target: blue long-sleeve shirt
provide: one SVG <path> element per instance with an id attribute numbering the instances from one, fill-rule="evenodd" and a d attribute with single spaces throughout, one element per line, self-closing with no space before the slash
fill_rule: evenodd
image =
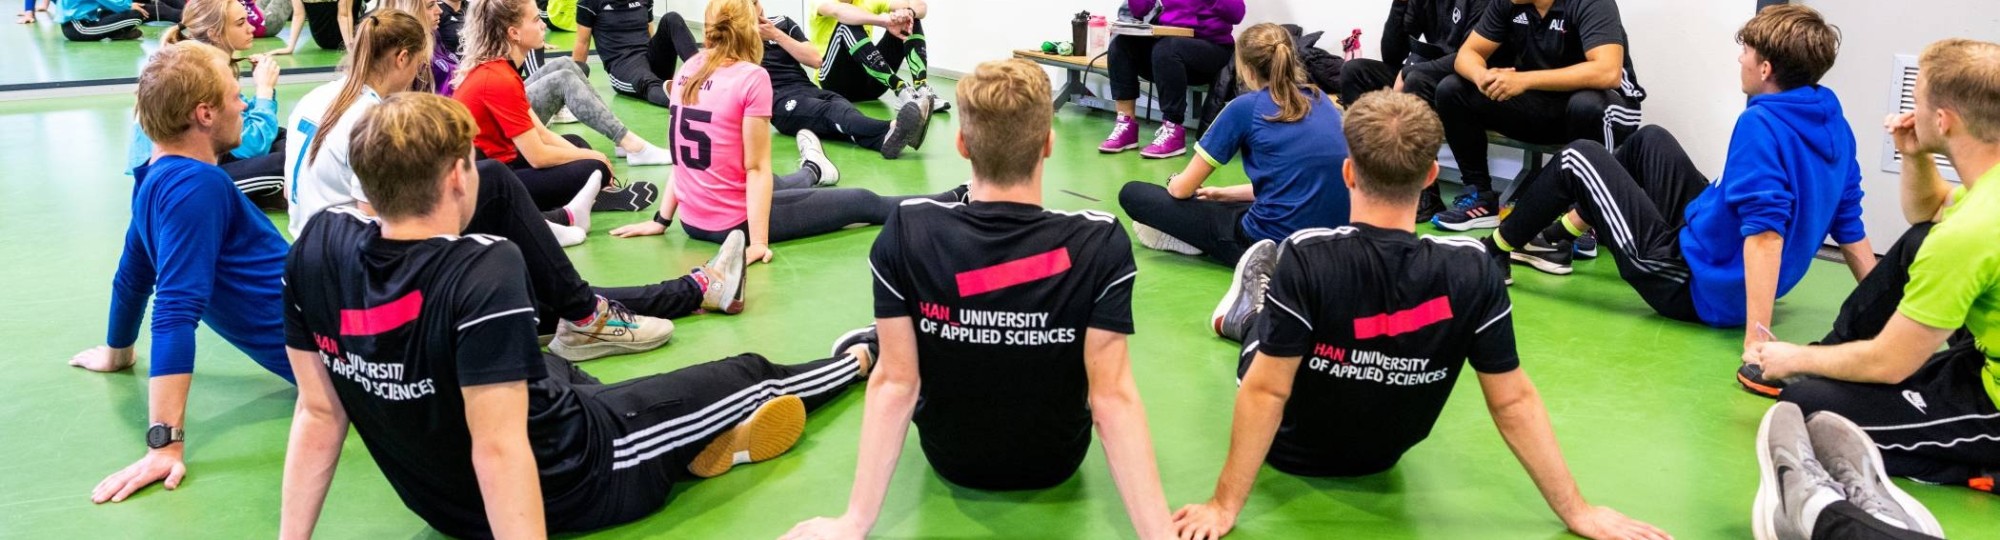
<path id="1" fill-rule="evenodd" d="M 67 23 L 77 20 L 96 20 L 95 14 L 100 10 L 104 10 L 112 12 L 123 12 L 131 9 L 132 4 L 131 0 L 54 0 L 52 3 L 57 23 Z"/>
<path id="2" fill-rule="evenodd" d="M 113 282 L 107 344 L 117 348 L 129 347 L 136 341 L 149 296 L 153 306 L 150 376 L 191 373 L 195 354 L 194 333 L 202 322 L 265 368 L 289 381 L 293 380 L 284 345 L 282 281 L 288 247 L 271 222 L 237 188 L 219 167 L 181 156 L 166 156 L 135 171 L 139 184 L 133 200 L 131 219 L 122 256 Z"/>
<path id="3" fill-rule="evenodd" d="M 1728 327 L 1746 324 L 1746 295 L 1743 248 L 1747 237 L 1774 231 L 1784 238 L 1776 294 L 1781 297 L 1802 279 L 1823 240 L 1829 237 L 1843 245 L 1866 239 L 1860 204 L 1863 194 L 1855 140 L 1834 91 L 1817 85 L 1753 97 L 1735 125 L 1722 176 L 1685 209 L 1686 227 L 1679 233 L 1683 255 L 1692 271 L 1691 290 L 1697 313 L 1709 325 Z"/>
<path id="4" fill-rule="evenodd" d="M 249 105 L 243 116 L 243 127 L 240 144 L 229 153 L 237 159 L 247 159 L 268 154 L 274 142 L 281 131 L 282 125 L 277 117 L 278 107 L 276 99 L 260 99 L 251 94 L 246 94 L 242 97 Z M 135 169 L 148 162 L 155 146 L 135 121 L 132 126 L 133 139 L 128 150 L 127 174 L 132 174 Z"/>

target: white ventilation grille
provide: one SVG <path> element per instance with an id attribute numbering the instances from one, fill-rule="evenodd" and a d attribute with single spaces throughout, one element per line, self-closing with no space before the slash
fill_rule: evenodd
<path id="1" fill-rule="evenodd" d="M 1894 70 L 1891 74 L 1891 90 L 1887 109 L 1890 114 L 1898 114 L 1915 110 L 1915 91 L 1919 70 L 1917 57 L 1912 55 L 1896 55 L 1894 65 Z M 1882 140 L 1882 170 L 1886 172 L 1900 173 L 1904 157 L 1895 150 L 1893 138 L 1885 134 Z M 1934 157 L 1942 177 L 1954 182 L 1960 181 L 1957 172 L 1943 155 L 1938 155 Z"/>

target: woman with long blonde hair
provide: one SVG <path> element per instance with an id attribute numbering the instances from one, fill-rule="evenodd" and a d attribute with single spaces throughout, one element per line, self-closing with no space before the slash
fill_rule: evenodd
<path id="1" fill-rule="evenodd" d="M 254 91 L 242 97 L 249 107 L 244 113 L 241 144 L 219 158 L 221 166 L 241 190 L 262 208 L 270 209 L 283 208 L 283 155 L 285 135 L 277 116 L 276 85 L 281 68 L 266 55 L 252 55 L 245 60 L 253 64 Z M 243 53 L 252 47 L 255 31 L 248 19 L 248 11 L 236 0 L 190 0 L 185 6 L 180 23 L 168 29 L 161 39 L 164 45 L 184 41 L 196 41 L 210 45 L 232 55 Z M 141 130 L 135 129 L 127 160 L 128 172 L 152 160 L 154 146 Z"/>
<path id="2" fill-rule="evenodd" d="M 768 72 L 760 65 L 764 43 L 757 24 L 765 19 L 755 0 L 712 0 L 707 7 L 703 50 L 685 63 L 670 88 L 677 160 L 672 186 L 654 220 L 614 229 L 613 236 L 628 237 L 663 234 L 678 211 L 682 228 L 691 238 L 720 243 L 734 231 L 747 232 L 749 243 L 746 259 L 754 263 L 771 261 L 770 243 L 834 232 L 855 224 L 882 225 L 896 205 L 908 197 L 884 197 L 862 189 L 809 189 L 838 182 L 838 172 L 813 140 L 801 133 L 801 169 L 774 179 L 771 156 L 772 88 Z M 956 201 L 957 193 L 948 193 L 935 198 Z"/>

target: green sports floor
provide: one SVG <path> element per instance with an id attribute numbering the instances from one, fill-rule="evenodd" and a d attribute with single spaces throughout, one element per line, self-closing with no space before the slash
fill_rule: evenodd
<path id="1" fill-rule="evenodd" d="M 198 373 L 189 407 L 188 477 L 176 492 L 151 487 L 122 504 L 92 505 L 87 496 L 96 482 L 143 455 L 146 338 L 136 370 L 106 375 L 66 366 L 69 356 L 103 341 L 109 288 L 129 214 L 130 180 L 119 172 L 129 134 L 129 94 L 0 102 L 0 332 L 0 381 L 9 389 L 0 401 L 0 538 L 244 538 L 273 536 L 277 528 L 282 461 L 295 391 L 204 329 L 199 335 Z M 1618 278 L 1611 260 L 1581 261 L 1572 277 L 1556 278 L 1521 269 L 1512 292 L 1524 367 L 1541 389 L 1569 464 L 1587 497 L 1687 538 L 1747 538 L 1757 473 L 1751 441 L 1768 400 L 1739 391 L 1732 378 L 1740 336 L 1656 317 Z M 1305 479 L 1265 470 L 1239 522 L 1236 538 L 1567 538 L 1493 428 L 1473 377 L 1464 377 L 1429 439 L 1390 472 L 1354 480 Z M 1134 246 L 1140 268 L 1130 355 L 1148 410 L 1168 501 L 1177 505 L 1206 500 L 1227 449 L 1237 345 L 1211 335 L 1205 320 L 1230 278 L 1229 268 Z M 777 245 L 775 263 L 749 269 L 747 312 L 735 317 L 706 315 L 680 319 L 674 342 L 656 352 L 591 361 L 584 369 L 610 382 L 755 350 L 781 362 L 817 359 L 839 333 L 869 322 L 869 279 L 863 258 L 877 230 L 866 228 Z M 593 534 L 613 538 L 774 538 L 802 519 L 842 512 L 852 477 L 864 394 L 858 387 L 814 415 L 798 448 L 780 458 L 679 487 L 670 505 L 645 520 Z M 911 439 L 874 532 L 882 538 L 1119 538 L 1133 536 L 1100 452 L 1095 451 L 1072 481 L 1044 492 L 990 493 L 949 486 L 931 472 Z M 1119 212 L 1115 192 L 1127 180 L 1163 178 L 1185 162 L 1099 156 L 1091 149 L 1111 126 L 1108 115 L 1069 108 L 1056 115 L 1057 151 L 1047 166 L 1047 206 Z M 349 438 L 318 532 L 328 538 L 429 538 L 438 536 L 401 505 L 357 437 Z M 605 233 L 648 214 L 598 213 L 589 243 L 569 250 L 582 274 L 600 285 L 640 284 L 676 275 L 708 258 L 714 247 L 680 235 L 624 240 Z M 940 115 L 928 148 L 891 162 L 849 145 L 829 145 L 846 185 L 893 194 L 948 190 L 968 178 L 970 168 L 952 150 L 953 117 Z M 1778 308 L 1777 336 L 1807 342 L 1823 333 L 1852 283 L 1843 266 L 1821 262 Z M 1898 481 L 1937 514 L 1953 538 L 2000 538 L 2000 497 Z M 637 100 L 616 98 L 613 106 L 642 136 L 664 139 L 667 113 Z M 627 179 L 663 181 L 668 167 L 623 168 Z M 795 144 L 780 136 L 773 152 L 783 164 L 795 159 Z M 311 85 L 287 85 L 280 97 L 296 100 Z M 20 42 L 12 26 L 0 32 L 0 48 Z M 1244 183 L 1239 168 L 1228 168 L 1219 183 Z M 600 72 L 599 93 L 612 95 Z M 609 142 L 585 132 L 601 150 Z"/>

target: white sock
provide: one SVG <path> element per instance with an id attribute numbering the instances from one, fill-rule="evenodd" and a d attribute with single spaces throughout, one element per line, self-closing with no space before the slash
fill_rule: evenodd
<path id="1" fill-rule="evenodd" d="M 570 247 L 582 244 L 587 238 L 587 232 L 579 228 L 557 224 L 553 222 L 546 222 L 561 247 Z"/>
<path id="2" fill-rule="evenodd" d="M 563 207 L 569 214 L 571 221 L 570 226 L 586 232 L 590 230 L 591 222 L 590 213 L 594 206 L 595 200 L 602 189 L 603 181 L 601 172 L 593 172 L 582 189 Z"/>
<path id="3" fill-rule="evenodd" d="M 1799 521 L 1798 525 L 1800 531 L 1810 538 L 1818 517 L 1825 508 L 1834 502 L 1845 500 L 1843 495 L 1831 489 L 1822 488 L 1815 491 L 1801 507 L 1798 517 Z"/>
<path id="4" fill-rule="evenodd" d="M 647 143 L 643 149 L 635 152 L 628 152 L 626 158 L 629 166 L 668 165 L 673 164 L 673 155 L 669 150 Z"/>

